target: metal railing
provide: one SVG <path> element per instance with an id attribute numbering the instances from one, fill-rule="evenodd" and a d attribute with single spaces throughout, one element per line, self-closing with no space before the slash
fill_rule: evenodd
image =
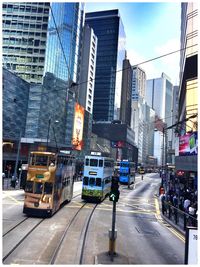
<path id="1" fill-rule="evenodd" d="M 162 204 L 161 202 L 162 210 L 162 214 L 168 219 L 176 225 L 182 230 L 185 231 L 187 226 L 192 226 L 197 227 L 198 223 L 198 219 L 194 216 L 190 215 L 189 213 L 185 212 L 174 206 L 170 203 L 166 201 L 165 200 Z"/>

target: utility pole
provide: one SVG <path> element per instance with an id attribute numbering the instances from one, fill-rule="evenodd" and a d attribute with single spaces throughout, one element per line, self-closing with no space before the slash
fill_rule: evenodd
<path id="1" fill-rule="evenodd" d="M 120 192 L 119 191 L 118 177 L 112 177 L 111 191 L 110 193 L 109 200 L 113 202 L 112 220 L 112 228 L 113 229 L 109 230 L 109 253 L 111 256 L 111 261 L 113 261 L 113 259 L 115 252 L 115 243 L 117 236 L 117 230 L 115 230 L 116 214 L 116 202 L 118 201 Z"/>
<path id="2" fill-rule="evenodd" d="M 20 151 L 21 143 L 21 138 L 22 132 L 20 129 L 20 132 L 18 146 L 16 159 L 14 173 L 14 183 L 16 181 L 17 171 L 18 164 Z"/>

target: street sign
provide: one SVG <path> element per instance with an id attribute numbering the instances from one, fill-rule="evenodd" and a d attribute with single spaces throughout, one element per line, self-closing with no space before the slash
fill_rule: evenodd
<path id="1" fill-rule="evenodd" d="M 198 231 L 196 227 L 187 227 L 186 230 L 186 235 L 185 252 L 185 264 L 197 264 L 198 262 L 198 254 L 197 250 L 198 244 Z"/>

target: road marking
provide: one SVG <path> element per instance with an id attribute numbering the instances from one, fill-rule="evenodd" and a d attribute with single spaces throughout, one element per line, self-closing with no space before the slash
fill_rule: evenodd
<path id="1" fill-rule="evenodd" d="M 155 204 L 156 212 L 155 216 L 158 221 L 159 222 L 164 226 L 175 235 L 183 242 L 185 243 L 185 237 L 176 230 L 173 227 L 172 229 L 170 224 L 169 224 L 161 217 L 160 212 L 158 201 L 157 197 L 156 199 L 155 197 Z"/>
<path id="2" fill-rule="evenodd" d="M 155 202 L 156 214 L 159 215 L 160 215 L 160 212 L 158 200 L 159 199 L 155 198 Z"/>
<path id="3" fill-rule="evenodd" d="M 13 197 L 11 196 L 6 192 L 4 192 L 5 195 L 12 200 L 18 204 L 21 204 L 21 202 L 17 200 Z"/>

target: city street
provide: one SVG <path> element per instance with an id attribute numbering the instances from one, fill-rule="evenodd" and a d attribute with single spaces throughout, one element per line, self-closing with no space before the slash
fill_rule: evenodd
<path id="1" fill-rule="evenodd" d="M 183 264 L 185 247 L 184 237 L 180 233 L 161 218 L 159 208 L 159 200 L 157 196 L 160 183 L 160 176 L 156 173 L 144 174 L 144 180 L 137 174 L 135 185 L 130 189 L 125 185 L 120 185 L 120 198 L 117 203 L 116 222 L 117 235 L 116 244 L 116 254 L 112 263 L 108 254 L 109 248 L 109 243 L 108 232 L 111 228 L 112 218 L 112 202 L 107 198 L 102 202 L 96 206 L 96 203 L 87 203 L 81 199 L 81 190 L 82 182 L 75 182 L 74 189 L 74 193 L 72 201 L 60 209 L 53 217 L 46 219 L 26 217 L 22 212 L 24 194 L 23 190 L 11 190 L 3 191 L 3 254 L 4 264 L 110 264 Z"/>

